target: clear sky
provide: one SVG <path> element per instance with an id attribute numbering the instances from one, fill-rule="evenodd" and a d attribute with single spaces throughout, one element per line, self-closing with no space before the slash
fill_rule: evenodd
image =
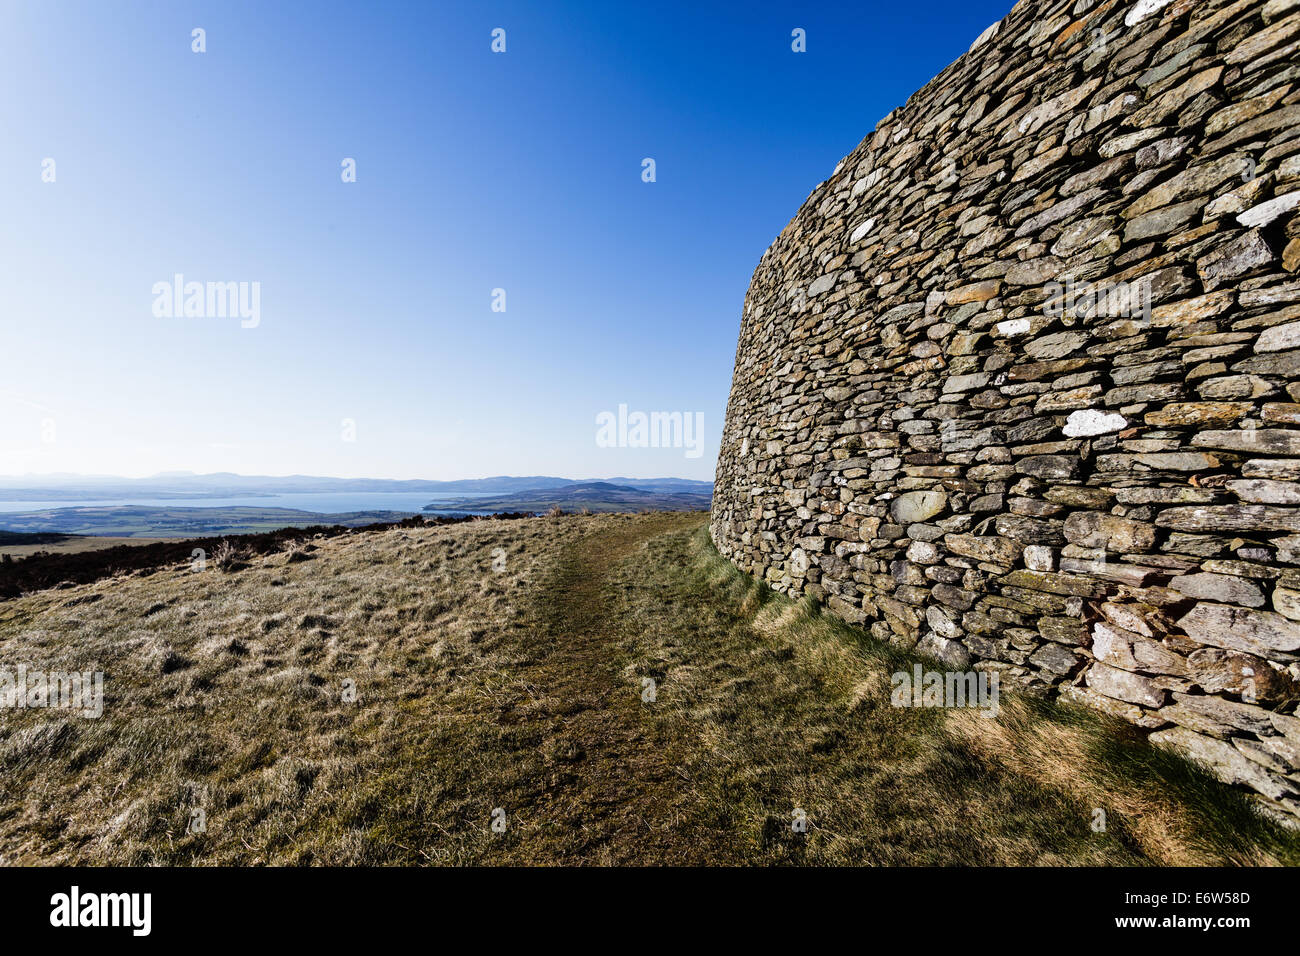
<path id="1" fill-rule="evenodd" d="M 1010 0 L 928 0 L 922 3 L 494 2 L 346 3 L 0 0 L 0 475 L 64 471 L 142 476 L 165 470 L 446 479 L 501 474 L 712 478 L 745 290 L 760 256 L 812 190 L 873 127 L 1011 8 Z M 622 405 L 633 411 L 683 412 L 704 422 L 701 449 L 600 447 L 596 416 Z M 188 281 L 258 283 L 257 324 L 234 317 L 159 317 L 154 286 L 181 274 Z M 791 51 L 793 29 L 806 30 L 806 53 Z M 506 52 L 491 52 L 493 29 L 505 29 Z M 344 158 L 356 160 L 356 182 L 342 182 Z M 194 28 L 205 30 L 206 53 L 192 52 Z M 656 182 L 643 182 L 644 158 L 654 158 Z M 505 289 L 505 311 L 493 311 L 493 289 Z"/>

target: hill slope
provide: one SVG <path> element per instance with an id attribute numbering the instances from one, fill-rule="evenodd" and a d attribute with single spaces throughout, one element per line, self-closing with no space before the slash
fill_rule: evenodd
<path id="1" fill-rule="evenodd" d="M 1297 843 L 1251 813 L 1241 795 L 1092 715 L 1066 711 L 1027 720 L 1035 705 L 1003 693 L 999 716 L 890 706 L 890 674 L 912 662 L 807 606 L 792 604 L 732 569 L 712 551 L 698 513 L 503 520 L 343 534 L 277 553 L 195 573 L 183 564 L 0 602 L 0 665 L 106 672 L 104 714 L 98 720 L 31 708 L 6 713 L 0 725 L 0 850 L 4 863 L 876 863 L 1181 863 L 1294 861 Z M 1107 830 L 1093 832 L 1094 808 L 1107 810 Z M 796 810 L 806 815 L 807 833 L 792 831 Z"/>
<path id="2" fill-rule="evenodd" d="M 487 498 L 453 499 L 430 503 L 425 510 L 453 510 L 460 507 L 477 511 L 526 511 L 541 512 L 556 507 L 566 510 L 586 510 L 604 513 L 646 509 L 680 511 L 708 510 L 712 495 L 707 491 L 656 491 L 608 482 L 592 481 L 551 488 L 536 488 L 510 494 Z"/>

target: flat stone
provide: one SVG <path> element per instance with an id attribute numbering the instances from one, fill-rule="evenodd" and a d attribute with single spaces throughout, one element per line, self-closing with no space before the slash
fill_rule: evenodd
<path id="1" fill-rule="evenodd" d="M 1300 205 L 1300 190 L 1281 195 L 1251 208 L 1241 213 L 1236 217 L 1239 224 L 1248 227 L 1264 226 Z"/>
<path id="2" fill-rule="evenodd" d="M 869 218 L 857 226 L 850 235 L 850 243 L 856 243 L 870 233 L 875 224 L 875 218 Z"/>
<path id="3" fill-rule="evenodd" d="M 908 560 L 919 565 L 929 565 L 938 563 L 941 559 L 941 553 L 933 544 L 921 541 L 915 541 L 907 548 L 906 555 Z"/>
<path id="4" fill-rule="evenodd" d="M 1001 279 L 992 279 L 965 285 L 949 291 L 945 297 L 946 305 L 953 306 L 973 302 L 982 302 L 997 296 L 1001 286 Z"/>
<path id="5" fill-rule="evenodd" d="M 1176 507 L 1162 511 L 1156 516 L 1155 524 L 1159 527 L 1188 532 L 1300 532 L 1300 511 L 1268 505 L 1241 504 L 1233 505 Z"/>
<path id="6" fill-rule="evenodd" d="M 1117 553 L 1139 553 L 1151 550 L 1156 541 L 1156 528 L 1150 524 L 1098 512 L 1074 512 L 1066 520 L 1064 526 L 1065 537 L 1073 544 L 1087 548 L 1100 549 Z"/>
<path id="7" fill-rule="evenodd" d="M 1267 737 L 1257 741 L 1235 738 L 1232 742 L 1234 746 L 1249 758 L 1278 773 L 1291 774 L 1300 769 L 1300 744 L 1296 744 L 1284 738 L 1274 737 Z"/>
<path id="8" fill-rule="evenodd" d="M 1131 672 L 1119 669 L 1097 661 L 1087 671 L 1086 680 L 1089 687 L 1105 696 L 1130 703 L 1152 708 L 1157 708 L 1163 705 L 1166 699 L 1166 691 L 1151 680 Z"/>
<path id="9" fill-rule="evenodd" d="M 1226 487 L 1244 501 L 1261 504 L 1288 505 L 1300 505 L 1300 483 L 1265 479 L 1252 478 L 1227 481 Z"/>
<path id="10" fill-rule="evenodd" d="M 1273 704 L 1291 697 L 1297 690 L 1297 683 L 1281 672 L 1275 670 L 1262 658 L 1246 653 L 1216 648 L 1202 648 L 1191 653 L 1188 658 L 1189 677 L 1208 694 L 1226 693 L 1236 695 L 1251 694 L 1261 703 Z"/>
<path id="11" fill-rule="evenodd" d="M 1150 729 L 1167 726 L 1168 721 L 1157 712 L 1147 711 L 1135 705 L 1126 703 L 1098 693 L 1086 687 L 1066 684 L 1060 688 L 1059 699 L 1062 703 L 1083 706 L 1109 714 L 1140 727 Z"/>
<path id="12" fill-rule="evenodd" d="M 1162 408 L 1145 414 L 1144 419 L 1147 424 L 1160 427 L 1189 425 L 1226 424 L 1239 420 L 1253 409 L 1252 402 L 1189 402 L 1169 404 Z"/>
<path id="13" fill-rule="evenodd" d="M 986 387 L 989 383 L 991 377 L 986 373 L 974 373 L 966 375 L 952 376 L 945 380 L 943 391 L 947 393 L 972 391 Z"/>
<path id="14" fill-rule="evenodd" d="M 1275 659 L 1275 655 L 1284 654 L 1291 660 L 1300 648 L 1300 624 L 1273 612 L 1259 611 L 1219 604 L 1200 603 L 1176 622 L 1189 637 L 1201 644 L 1245 652 L 1269 659 Z"/>
<path id="15" fill-rule="evenodd" d="M 1124 23 L 1125 27 L 1131 27 L 1154 14 L 1169 4 L 1173 0 L 1139 0 L 1125 14 Z"/>
<path id="16" fill-rule="evenodd" d="M 890 512 L 896 522 L 904 525 L 924 521 L 941 513 L 947 505 L 948 499 L 944 492 L 931 490 L 907 492 L 898 496 L 890 505 Z"/>
<path id="17" fill-rule="evenodd" d="M 1129 221 L 1124 230 L 1124 238 L 1126 243 L 1136 243 L 1142 240 L 1167 235 L 1185 226 L 1201 214 L 1205 208 L 1203 200 L 1195 199 L 1189 201 L 1157 209 L 1138 216 Z"/>
<path id="18" fill-rule="evenodd" d="M 1274 429 L 1242 429 L 1238 430 L 1215 430 L 1202 432 L 1192 437 L 1192 445 L 1241 452 L 1296 456 L 1300 456 L 1300 430 Z"/>
<path id="19" fill-rule="evenodd" d="M 1174 487 L 1129 487 L 1117 489 L 1113 498 L 1119 503 L 1126 505 L 1139 505 L 1152 504 L 1163 505 L 1186 504 L 1208 504 L 1220 500 L 1222 496 L 1213 489 L 1197 488 L 1189 485 Z"/>
<path id="20" fill-rule="evenodd" d="M 952 669 L 964 669 L 969 665 L 971 658 L 969 650 L 960 643 L 954 640 L 946 638 L 933 632 L 927 632 L 917 643 L 915 650 L 918 654 L 936 659 Z"/>
<path id="21" fill-rule="evenodd" d="M 1052 643 L 1045 645 L 1031 655 L 1029 659 L 1030 663 L 1059 677 L 1070 673 L 1079 663 L 1080 659 L 1077 654 L 1058 644 Z"/>
<path id="22" fill-rule="evenodd" d="M 1246 579 L 1232 575 L 1205 573 L 1177 576 L 1168 583 L 1170 587 L 1191 598 L 1240 605 L 1247 607 L 1262 607 L 1265 602 L 1261 590 Z"/>
<path id="23" fill-rule="evenodd" d="M 1214 377 L 1205 380 L 1196 385 L 1196 389 L 1205 399 L 1227 399 L 1258 398 L 1269 394 L 1277 390 L 1268 381 L 1254 375 L 1231 375 Z"/>
<path id="24" fill-rule="evenodd" d="M 1220 465 L 1219 459 L 1213 455 L 1191 452 L 1168 452 L 1158 453 L 1140 454 L 1133 456 L 1133 461 L 1150 469 L 1186 472 L 1217 469 Z"/>
<path id="25" fill-rule="evenodd" d="M 1125 209 L 1121 214 L 1127 219 L 1132 219 L 1158 208 L 1195 196 L 1205 196 L 1218 186 L 1231 179 L 1238 178 L 1251 167 L 1245 154 L 1232 154 L 1211 162 L 1188 168 L 1163 181 Z"/>
<path id="26" fill-rule="evenodd" d="M 1148 637 L 1154 637 L 1160 632 L 1154 622 L 1159 621 L 1160 613 L 1154 606 L 1142 604 L 1132 604 L 1108 602 L 1102 604 L 1100 608 L 1103 617 L 1117 628 Z"/>
<path id="27" fill-rule="evenodd" d="M 1300 348 L 1300 321 L 1281 325 L 1273 326 L 1263 331 L 1256 342 L 1254 348 L 1256 352 L 1270 352 L 1288 350 Z"/>
<path id="28" fill-rule="evenodd" d="M 1274 256 L 1271 250 L 1257 230 L 1252 230 L 1231 243 L 1221 246 L 1211 253 L 1197 260 L 1196 267 L 1206 291 L 1211 291 L 1225 282 L 1244 276 L 1253 270 L 1269 264 Z"/>
<path id="29" fill-rule="evenodd" d="M 1105 588 L 1097 582 L 1077 575 L 1031 571 L 1022 569 L 1013 571 L 1001 578 L 1000 583 L 1005 587 L 1015 587 L 1055 594 L 1092 598 L 1098 598 L 1104 594 Z"/>
<path id="30" fill-rule="evenodd" d="M 1287 424 L 1295 424 L 1300 425 L 1300 403 L 1289 403 L 1271 402 L 1265 403 L 1261 411 L 1262 416 L 1265 421 Z"/>
<path id="31" fill-rule="evenodd" d="M 939 583 L 934 585 L 931 591 L 934 599 L 947 606 L 961 611 L 970 610 L 978 596 L 973 592 L 949 585 Z"/>
<path id="32" fill-rule="evenodd" d="M 1149 739 L 1152 744 L 1169 747 L 1205 767 L 1225 782 L 1245 785 L 1273 799 L 1296 794 L 1296 789 L 1281 778 L 1267 772 L 1263 767 L 1247 758 L 1229 744 L 1181 727 L 1152 732 Z"/>
<path id="33" fill-rule="evenodd" d="M 1044 496 L 1047 501 L 1073 507 L 1096 509 L 1109 508 L 1116 497 L 1116 492 L 1109 489 L 1080 486 L 1059 485 L 1046 488 Z"/>
<path id="34" fill-rule="evenodd" d="M 1045 616 L 1039 618 L 1037 624 L 1040 635 L 1050 641 L 1076 646 L 1082 646 L 1090 640 L 1087 625 L 1078 619 L 1066 616 Z"/>
<path id="35" fill-rule="evenodd" d="M 926 620 L 932 629 L 941 636 L 951 639 L 959 638 L 963 632 L 954 616 L 955 612 L 937 605 L 931 605 L 926 608 Z"/>
<path id="36" fill-rule="evenodd" d="M 1059 455 L 1038 455 L 1023 458 L 1016 463 L 1017 472 L 1048 480 L 1052 479 L 1065 480 L 1076 478 L 1081 467 L 1078 457 Z"/>
<path id="37" fill-rule="evenodd" d="M 1085 346 L 1088 342 L 1088 337 L 1082 332 L 1058 332 L 1032 340 L 1023 346 L 1025 352 L 1038 361 L 1060 359 Z"/>
<path id="38" fill-rule="evenodd" d="M 993 536 L 978 536 L 966 534 L 946 534 L 943 542 L 949 552 L 979 561 L 1007 567 L 1013 567 L 1021 553 L 1021 544 L 1014 540 Z"/>
<path id="39" fill-rule="evenodd" d="M 1024 544 L 1064 545 L 1060 521 L 1044 520 L 1016 514 L 1002 514 L 995 519 L 994 528 L 999 536 L 1012 539 Z"/>
<path id="40" fill-rule="evenodd" d="M 829 273 L 815 279 L 810 285 L 808 291 L 809 297 L 816 297 L 830 290 L 835 284 L 838 277 L 838 273 Z"/>
<path id="41" fill-rule="evenodd" d="M 1168 675 L 1183 676 L 1189 672 L 1185 659 L 1151 638 L 1125 630 L 1105 621 L 1098 621 L 1093 624 L 1092 637 L 1092 651 L 1097 659 L 1111 666 L 1126 670 Z"/>

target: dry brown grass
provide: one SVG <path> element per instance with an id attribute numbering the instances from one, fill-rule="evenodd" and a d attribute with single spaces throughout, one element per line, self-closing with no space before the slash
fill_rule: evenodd
<path id="1" fill-rule="evenodd" d="M 1241 816 L 1223 788 L 1127 745 L 1107 752 L 1111 736 L 1081 717 L 1042 727 L 1016 705 L 997 722 L 888 706 L 888 674 L 908 662 L 812 608 L 782 600 L 731 568 L 709 547 L 699 514 L 548 517 L 360 533 L 294 544 L 226 573 L 177 567 L 26 596 L 0 605 L 0 665 L 105 671 L 105 713 L 96 721 L 52 710 L 0 711 L 0 855 L 6 863 L 184 864 L 675 863 L 1045 863 L 1268 862 L 1289 847 Z M 1106 835 L 1089 830 L 1090 808 L 1108 796 L 1113 824 Z M 796 807 L 809 815 L 807 835 L 789 829 Z M 647 679 L 658 689 L 654 702 L 643 700 Z M 190 830 L 200 808 L 206 829 Z M 491 827 L 499 808 L 506 830 Z"/>
<path id="2" fill-rule="evenodd" d="M 534 577 L 582 531 L 577 523 L 491 521 L 445 527 L 356 534 L 291 548 L 238 570 L 241 555 L 213 556 L 206 572 L 194 573 L 188 565 L 64 590 L 47 591 L 0 605 L 0 664 L 105 672 L 105 715 L 92 721 L 54 711 L 9 711 L 0 716 L 0 854 L 10 863 L 388 862 L 420 860 L 420 853 L 386 844 L 374 810 L 376 782 L 401 772 L 417 740 L 439 759 L 463 761 L 458 747 L 475 739 L 457 730 L 476 720 L 510 682 L 515 651 L 508 645 Z M 186 832 L 197 806 L 206 813 L 207 833 Z M 345 681 L 355 682 L 357 702 L 344 702 Z M 504 571 L 493 571 L 494 557 L 504 557 Z"/>

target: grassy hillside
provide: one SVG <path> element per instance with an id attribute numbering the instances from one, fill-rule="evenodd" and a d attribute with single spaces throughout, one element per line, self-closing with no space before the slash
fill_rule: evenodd
<path id="1" fill-rule="evenodd" d="M 1253 814 L 1243 796 L 1093 714 L 1051 711 L 1003 692 L 1000 716 L 891 707 L 888 676 L 912 662 L 806 605 L 794 605 L 738 573 L 712 551 L 699 513 L 525 519 L 347 534 L 193 573 L 185 564 L 0 602 L 0 665 L 106 671 L 105 716 L 95 721 L 54 711 L 12 711 L 0 717 L 0 855 L 6 863 L 520 864 L 525 863 L 1092 864 L 1297 862 L 1297 840 Z M 1106 832 L 1092 831 L 1095 807 L 1107 810 Z M 790 829 L 796 809 L 807 815 L 807 833 Z"/>
<path id="2" fill-rule="evenodd" d="M 154 543 L 160 539 L 134 537 L 130 538 L 74 535 L 55 533 L 43 533 L 29 534 L 0 531 L 0 562 L 4 561 L 6 555 L 12 559 L 26 558 L 38 553 L 55 554 L 76 554 L 124 545 L 135 546 Z"/>

